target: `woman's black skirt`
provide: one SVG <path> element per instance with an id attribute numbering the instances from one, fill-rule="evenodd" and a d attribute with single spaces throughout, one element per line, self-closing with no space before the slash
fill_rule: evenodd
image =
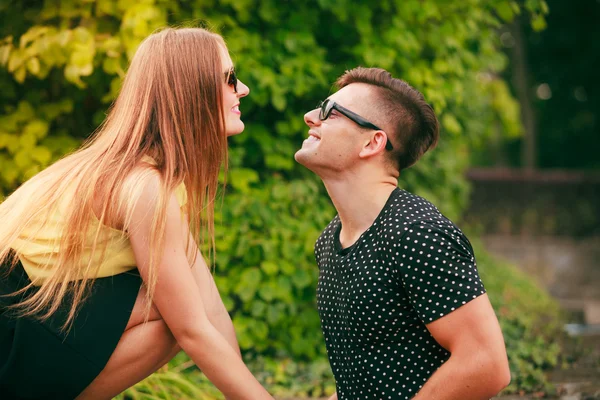
<path id="1" fill-rule="evenodd" d="M 91 294 L 83 304 L 70 330 L 66 333 L 61 333 L 61 327 L 65 320 L 69 306 L 65 306 L 43 323 L 31 318 L 15 318 L 7 311 L 6 306 L 18 302 L 15 298 L 3 296 L 25 286 L 30 282 L 20 262 L 10 275 L 6 276 L 7 266 L 0 266 L 0 399 L 7 400 L 42 399 L 54 400 L 73 399 L 85 389 L 103 369 L 121 337 L 131 314 L 141 283 L 141 278 L 136 270 L 105 278 L 97 278 L 92 287 Z"/>

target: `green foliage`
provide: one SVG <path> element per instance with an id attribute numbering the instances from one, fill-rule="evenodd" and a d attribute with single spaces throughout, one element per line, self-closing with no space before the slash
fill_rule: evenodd
<path id="1" fill-rule="evenodd" d="M 188 361 L 184 353 L 179 353 L 169 364 L 136 385 L 117 396 L 114 400 L 154 400 L 158 399 L 169 400 L 180 400 L 184 399 L 207 400 L 221 399 L 223 398 L 219 391 L 211 384 L 205 376 L 197 371 L 184 373 L 186 369 L 190 368 L 193 364 Z"/>
<path id="2" fill-rule="evenodd" d="M 550 98 L 532 95 L 531 104 L 534 110 L 538 138 L 536 148 L 539 162 L 537 166 L 544 169 L 559 168 L 599 170 L 600 164 L 598 153 L 600 146 L 600 84 L 597 78 L 597 66 L 600 61 L 600 43 L 596 40 L 600 35 L 600 27 L 597 23 L 600 13 L 600 3 L 591 1 L 567 2 L 559 0 L 549 0 L 550 12 L 547 18 L 547 28 L 542 31 L 536 28 L 545 26 L 545 21 L 530 26 L 522 24 L 523 40 L 530 93 L 535 94 L 540 85 L 546 84 L 550 91 Z M 520 153 L 523 141 L 518 137 L 505 144 L 506 158 L 510 166 L 517 166 L 521 164 Z M 509 78 L 512 72 L 510 67 L 504 75 Z M 513 51 L 507 47 L 507 52 Z"/>
<path id="3" fill-rule="evenodd" d="M 512 377 L 511 384 L 504 392 L 509 393 L 524 391 L 529 393 L 543 391 L 548 393 L 553 390 L 545 378 L 544 371 L 556 367 L 558 363 L 561 349 L 556 339 L 563 337 L 562 327 L 564 320 L 557 303 L 550 298 L 543 289 L 534 283 L 529 277 L 506 262 L 496 259 L 484 250 L 482 244 L 474 239 L 473 244 L 476 252 L 478 268 L 490 299 L 499 319 L 507 349 Z"/>
<path id="4" fill-rule="evenodd" d="M 232 138 L 227 193 L 217 214 L 217 252 L 215 278 L 236 327 L 240 345 L 253 369 L 274 392 L 317 395 L 331 393 L 332 385 L 315 305 L 316 269 L 312 247 L 319 233 L 335 213 L 318 179 L 292 160 L 307 132 L 301 116 L 331 92 L 331 83 L 345 70 L 358 65 L 383 67 L 413 84 L 433 104 L 443 126 L 440 147 L 402 175 L 402 186 L 435 202 L 449 218 L 458 219 L 468 199 L 468 185 L 462 174 L 469 165 L 470 152 L 498 130 L 511 137 L 519 134 L 518 107 L 498 75 L 508 62 L 498 46 L 497 27 L 525 9 L 537 18 L 544 18 L 544 0 L 528 0 L 524 7 L 513 1 L 464 0 L 460 2 L 408 0 L 348 1 L 317 0 L 281 3 L 275 0 L 207 0 L 181 1 L 147 0 L 47 0 L 43 3 L 0 5 L 0 171 L 0 193 L 7 194 L 20 183 L 78 145 L 102 120 L 109 104 L 116 96 L 128 62 L 141 40 L 156 29 L 169 24 L 209 26 L 224 35 L 241 79 L 251 87 L 251 95 L 241 101 L 247 127 L 243 134 Z M 547 338 L 534 328 L 540 320 L 514 316 L 526 292 L 494 300 L 511 312 L 502 323 L 510 340 L 511 361 L 519 374 L 514 388 L 532 388 L 544 384 L 539 372 L 553 360 L 546 360 Z M 159 372 L 126 393 L 131 398 L 203 398 L 176 374 L 185 360 L 169 369 Z M 204 389 L 202 376 L 194 368 L 184 378 Z M 485 280 L 489 289 L 499 280 L 495 268 Z"/>
<path id="5" fill-rule="evenodd" d="M 217 217 L 221 228 L 217 233 L 217 255 L 216 282 L 232 315 L 241 348 L 251 353 L 275 356 L 279 354 L 307 360 L 324 355 L 323 339 L 319 333 L 319 321 L 315 305 L 315 285 L 318 273 L 313 256 L 314 241 L 333 213 L 329 201 L 319 193 L 319 186 L 312 181 L 296 180 L 288 181 L 276 177 L 263 181 L 264 188 L 251 188 L 245 193 L 232 193 L 225 196 L 222 210 Z M 235 187 L 238 183 L 232 180 L 231 185 Z"/>

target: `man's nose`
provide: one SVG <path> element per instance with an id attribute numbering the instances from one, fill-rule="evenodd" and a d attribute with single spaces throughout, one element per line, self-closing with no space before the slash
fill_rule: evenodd
<path id="1" fill-rule="evenodd" d="M 310 127 L 317 126 L 321 124 L 321 121 L 319 117 L 319 110 L 317 109 L 313 109 L 305 114 L 304 116 L 304 120 L 306 124 Z"/>

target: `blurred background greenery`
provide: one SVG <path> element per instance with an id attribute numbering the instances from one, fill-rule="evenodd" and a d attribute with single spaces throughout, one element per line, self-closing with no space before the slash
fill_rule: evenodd
<path id="1" fill-rule="evenodd" d="M 230 166 L 226 194 L 217 216 L 216 280 L 235 325 L 245 359 L 262 382 L 277 396 L 321 397 L 334 391 L 315 303 L 317 272 L 313 254 L 314 241 L 335 212 L 318 178 L 294 162 L 293 155 L 307 134 L 302 115 L 331 92 L 334 79 L 356 65 L 384 67 L 422 91 L 437 113 L 442 125 L 441 145 L 401 176 L 401 186 L 432 201 L 450 218 L 465 223 L 476 248 L 480 271 L 499 317 L 507 343 L 513 379 L 506 393 L 551 393 L 555 390 L 546 373 L 565 363 L 562 327 L 567 318 L 547 282 L 531 276 L 498 256 L 486 239 L 499 232 L 522 241 L 524 229 L 536 225 L 535 234 L 561 234 L 563 221 L 573 221 L 570 214 L 548 226 L 544 215 L 555 213 L 553 200 L 545 203 L 543 214 L 518 207 L 535 199 L 535 191 L 524 199 L 520 189 L 549 180 L 545 168 L 578 169 L 560 174 L 560 183 L 577 181 L 594 192 L 577 221 L 588 222 L 584 235 L 597 235 L 599 213 L 597 207 L 598 132 L 599 88 L 594 76 L 598 62 L 599 1 L 521 0 L 303 0 L 66 0 L 22 1 L 0 0 L 0 196 L 8 194 L 24 181 L 79 145 L 104 118 L 119 89 L 129 61 L 140 41 L 157 29 L 168 25 L 209 27 L 224 36 L 241 79 L 251 87 L 251 95 L 241 101 L 247 131 L 230 140 Z M 182 353 L 168 366 L 124 394 L 120 398 L 219 398 L 219 394 Z M 504 193 L 512 193 L 512 214 L 502 210 Z M 497 182 L 508 182 L 518 185 L 504 192 Z M 560 210 L 578 209 L 569 203 Z"/>

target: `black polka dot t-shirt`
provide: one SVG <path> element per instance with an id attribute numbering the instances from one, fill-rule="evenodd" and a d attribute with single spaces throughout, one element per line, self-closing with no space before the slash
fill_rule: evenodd
<path id="1" fill-rule="evenodd" d="M 338 215 L 333 219 L 316 242 L 315 253 L 320 272 L 317 293 L 317 304 L 329 359 L 336 383 L 339 400 L 375 399 L 411 399 L 426 381 L 449 357 L 449 353 L 436 342 L 425 326 L 449 313 L 486 292 L 477 272 L 473 251 L 466 236 L 434 206 L 422 198 L 398 188 L 392 192 L 386 204 L 370 228 L 350 247 L 342 249 L 339 240 L 341 225 Z"/>

